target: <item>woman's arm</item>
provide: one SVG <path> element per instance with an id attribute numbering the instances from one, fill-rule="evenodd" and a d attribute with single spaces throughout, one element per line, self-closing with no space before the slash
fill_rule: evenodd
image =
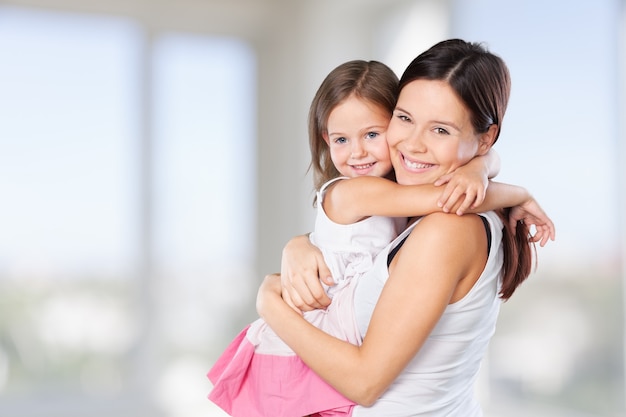
<path id="1" fill-rule="evenodd" d="M 442 214 L 433 214 L 423 219 L 415 228 L 395 258 L 390 268 L 390 274 L 374 311 L 367 333 L 361 346 L 355 346 L 335 338 L 314 327 L 285 304 L 280 295 L 281 291 L 280 279 L 277 275 L 267 277 L 259 292 L 257 307 L 259 313 L 284 342 L 291 347 L 302 360 L 332 386 L 348 398 L 360 404 L 370 405 L 382 394 L 419 350 L 447 306 L 456 294 L 457 283 L 462 280 L 476 280 L 484 267 L 486 252 L 472 248 L 484 248 L 487 244 L 482 221 L 476 216 L 453 216 Z"/>
<path id="2" fill-rule="evenodd" d="M 281 270 L 281 277 L 283 285 L 283 296 L 288 304 L 297 311 L 306 311 L 318 308 L 324 308 L 330 304 L 330 299 L 326 294 L 319 282 L 319 278 L 329 285 L 334 284 L 320 251 L 311 244 L 307 236 L 299 236 L 288 242 L 283 251 Z M 484 202 L 476 208 L 470 208 L 469 212 L 482 212 L 507 207 L 513 207 L 510 214 L 510 221 L 513 226 L 516 221 L 522 220 L 529 226 L 534 225 L 536 230 L 534 235 L 529 237 L 532 242 L 539 242 L 542 247 L 550 240 L 555 240 L 555 228 L 553 223 L 529 192 L 522 187 L 502 183 L 492 182 L 488 188 Z M 416 202 L 435 211 L 454 211 L 458 214 L 463 214 L 462 210 L 456 207 L 446 208 L 439 208 L 431 202 Z M 436 197 L 436 192 L 431 186 L 415 186 L 432 191 L 431 199 Z M 408 186 L 399 186 L 398 190 L 406 190 Z M 405 197 L 410 200 L 416 196 L 410 195 Z"/>

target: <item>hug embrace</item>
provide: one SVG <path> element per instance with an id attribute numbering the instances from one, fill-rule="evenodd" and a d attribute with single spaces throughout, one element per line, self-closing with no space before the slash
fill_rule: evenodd
<path id="1" fill-rule="evenodd" d="M 453 39 L 438 43 L 412 60 L 399 80 L 387 66 L 375 61 L 349 61 L 329 73 L 314 97 L 309 114 L 309 139 L 315 178 L 317 217 L 312 235 L 293 238 L 284 249 L 281 273 L 267 276 L 258 292 L 257 309 L 261 318 L 242 330 L 207 374 L 214 386 L 208 397 L 230 415 L 246 417 L 354 416 L 401 417 L 416 416 L 477 417 L 483 415 L 473 385 L 494 330 L 502 301 L 508 299 L 532 271 L 536 242 L 543 246 L 556 236 L 553 223 L 526 189 L 493 181 L 501 162 L 492 147 L 500 136 L 511 87 L 509 72 L 503 60 L 480 44 Z"/>

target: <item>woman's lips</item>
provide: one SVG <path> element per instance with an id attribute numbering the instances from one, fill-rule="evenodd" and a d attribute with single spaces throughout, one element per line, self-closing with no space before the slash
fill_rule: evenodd
<path id="1" fill-rule="evenodd" d="M 428 169 L 434 166 L 434 164 L 426 163 L 425 162 L 409 160 L 405 155 L 401 153 L 402 160 L 406 168 L 410 170 L 416 170 L 416 171 Z"/>

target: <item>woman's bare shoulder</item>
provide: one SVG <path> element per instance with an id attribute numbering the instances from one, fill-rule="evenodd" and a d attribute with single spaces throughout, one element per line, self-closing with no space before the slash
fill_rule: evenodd
<path id="1" fill-rule="evenodd" d="M 440 255 L 444 252 L 448 254 L 452 253 L 461 260 L 467 254 L 466 261 L 471 259 L 476 247 L 486 245 L 486 235 L 484 225 L 479 216 L 475 214 L 467 214 L 460 216 L 454 214 L 434 213 L 423 217 L 410 234 L 406 242 L 411 251 L 415 253 L 429 253 L 433 256 L 439 254 L 436 258 L 443 259 L 448 257 Z"/>
<path id="2" fill-rule="evenodd" d="M 442 233 L 447 231 L 459 233 L 472 232 L 476 226 L 482 226 L 482 221 L 478 214 L 465 214 L 461 216 L 455 214 L 438 212 L 424 216 L 420 219 L 419 224 L 415 226 L 416 231 L 420 231 L 417 233 L 436 232 Z"/>

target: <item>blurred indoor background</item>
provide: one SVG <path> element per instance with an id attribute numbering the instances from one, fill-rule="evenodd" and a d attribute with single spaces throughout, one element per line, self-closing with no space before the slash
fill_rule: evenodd
<path id="1" fill-rule="evenodd" d="M 499 180 L 522 185 L 531 191 L 557 224 L 557 241 L 538 249 L 538 269 L 505 306 L 477 387 L 487 416 L 610 417 L 625 415 L 624 317 L 626 173 L 625 1 L 621 0 L 412 0 L 4 0 L 0 2 L 0 415 L 8 417 L 205 417 L 225 415 L 205 398 L 211 386 L 204 376 L 219 353 L 246 323 L 255 319 L 254 298 L 262 275 L 279 270 L 281 247 L 292 236 L 311 230 L 313 215 L 306 124 L 309 101 L 327 72 L 349 59 L 375 59 L 387 63 L 399 74 L 412 58 L 437 41 L 452 37 L 483 42 L 509 64 L 513 82 L 511 102 L 496 149 L 503 159 Z"/>

